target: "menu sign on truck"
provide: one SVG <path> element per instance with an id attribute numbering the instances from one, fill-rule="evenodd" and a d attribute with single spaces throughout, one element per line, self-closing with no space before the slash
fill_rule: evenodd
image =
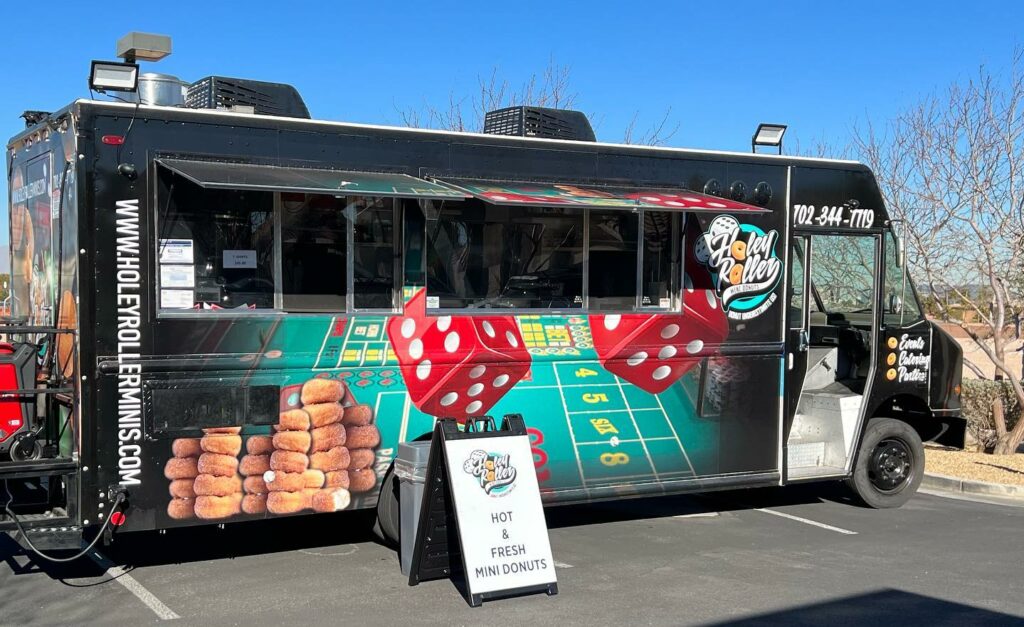
<path id="1" fill-rule="evenodd" d="M 463 576 L 469 603 L 475 607 L 485 598 L 537 591 L 557 594 L 555 569 L 529 439 L 520 415 L 508 415 L 501 430 L 474 432 L 459 431 L 454 421 L 440 421 L 435 431 L 426 481 L 427 485 L 414 554 L 412 583 L 437 576 Z M 439 550 L 453 557 L 439 565 L 436 559 Z M 434 559 L 428 566 L 426 555 Z M 457 534 L 451 534 L 451 527 L 457 528 Z"/>

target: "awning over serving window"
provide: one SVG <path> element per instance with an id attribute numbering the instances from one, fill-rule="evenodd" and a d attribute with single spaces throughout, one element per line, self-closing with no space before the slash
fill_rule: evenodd
<path id="1" fill-rule="evenodd" d="M 480 199 L 494 204 L 599 207 L 614 209 L 654 209 L 679 211 L 748 212 L 767 212 L 765 208 L 714 196 L 697 193 L 684 189 L 608 187 L 560 184 L 525 183 L 456 179 L 438 181 L 462 189 Z"/>
<path id="2" fill-rule="evenodd" d="M 404 174 L 362 172 L 200 161 L 180 159 L 160 158 L 157 163 L 205 188 L 216 189 L 241 189 L 319 194 L 416 197 L 420 198 L 457 199 L 470 197 L 468 193 Z"/>

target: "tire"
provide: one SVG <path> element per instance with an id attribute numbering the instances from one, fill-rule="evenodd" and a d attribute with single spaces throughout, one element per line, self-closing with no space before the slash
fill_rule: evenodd
<path id="1" fill-rule="evenodd" d="M 392 466 L 388 471 L 383 481 L 376 509 L 377 521 L 374 530 L 383 543 L 392 547 L 398 547 L 400 540 L 400 518 L 399 493 L 399 483 Z"/>
<path id="2" fill-rule="evenodd" d="M 873 418 L 868 422 L 857 453 L 852 476 L 845 481 L 847 485 L 866 506 L 877 509 L 896 508 L 907 502 L 917 491 L 924 475 L 924 449 L 919 434 L 907 423 L 891 418 Z"/>

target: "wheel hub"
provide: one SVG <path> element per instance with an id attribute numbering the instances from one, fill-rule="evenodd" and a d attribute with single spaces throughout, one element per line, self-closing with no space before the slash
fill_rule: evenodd
<path id="1" fill-rule="evenodd" d="M 872 453 L 868 473 L 871 483 L 879 490 L 885 492 L 893 492 L 903 487 L 911 479 L 913 464 L 913 454 L 909 446 L 900 439 L 887 439 L 879 442 Z"/>

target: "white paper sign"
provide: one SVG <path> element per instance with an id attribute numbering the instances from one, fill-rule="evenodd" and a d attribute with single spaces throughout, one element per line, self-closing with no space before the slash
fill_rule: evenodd
<path id="1" fill-rule="evenodd" d="M 223 267 L 226 269 L 255 269 L 257 266 L 256 250 L 223 250 Z"/>
<path id="2" fill-rule="evenodd" d="M 194 283 L 195 273 L 193 265 L 173 265 L 161 264 L 160 269 L 160 284 L 162 288 L 194 288 Z"/>
<path id="3" fill-rule="evenodd" d="M 177 263 L 190 264 L 194 263 L 193 252 L 193 241 L 190 239 L 159 239 L 159 261 L 162 263 Z"/>
<path id="4" fill-rule="evenodd" d="M 445 441 L 446 458 L 466 569 L 466 578 L 471 594 L 476 594 L 556 583 L 556 576 L 542 504 L 528 435 Z"/>
<path id="5" fill-rule="evenodd" d="M 161 289 L 160 294 L 161 308 L 189 309 L 194 306 L 194 294 L 192 290 Z"/>

